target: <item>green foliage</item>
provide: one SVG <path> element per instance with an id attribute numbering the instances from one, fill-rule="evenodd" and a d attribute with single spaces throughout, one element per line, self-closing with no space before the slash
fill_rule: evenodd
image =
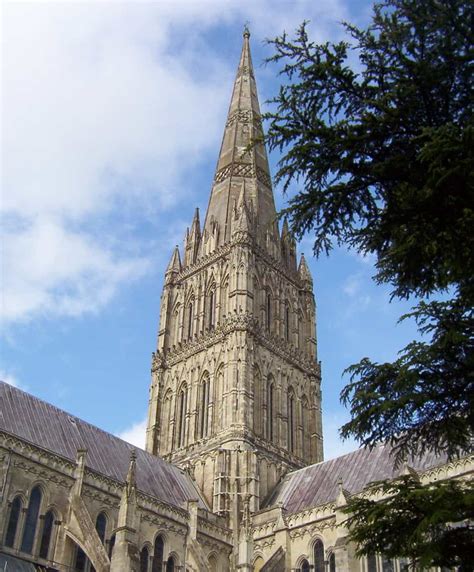
<path id="1" fill-rule="evenodd" d="M 384 500 L 376 502 L 362 497 L 352 497 L 345 511 L 348 515 L 347 524 L 354 530 L 353 538 L 358 544 L 358 555 L 382 553 L 389 558 L 403 557 L 415 562 L 421 568 L 434 566 L 447 567 L 462 566 L 465 571 L 472 570 L 472 547 L 474 543 L 474 530 L 472 523 L 474 516 L 474 486 L 471 482 L 447 481 L 436 482 L 423 486 L 416 477 L 408 475 L 400 478 L 395 481 L 374 483 L 370 492 L 384 495 Z"/>
<path id="2" fill-rule="evenodd" d="M 366 358 L 348 368 L 352 380 L 341 392 L 342 402 L 351 407 L 352 419 L 341 428 L 342 437 L 354 436 L 364 445 L 370 446 L 377 442 L 389 442 L 394 448 L 395 462 L 399 463 L 410 456 L 422 455 L 431 450 L 441 457 L 452 458 L 470 450 L 474 424 L 474 310 L 462 300 L 458 299 L 450 302 L 421 302 L 415 311 L 401 318 L 414 317 L 422 333 L 431 335 L 431 342 L 413 341 L 400 353 L 400 357 L 393 363 L 376 364 Z"/>
<path id="3" fill-rule="evenodd" d="M 370 447 L 383 440 L 394 446 L 395 462 L 432 452 L 445 459 L 470 452 L 474 431 L 474 177 L 473 173 L 474 139 L 473 101 L 474 5 L 467 0 L 391 0 L 375 5 L 370 25 L 365 30 L 346 23 L 347 42 L 316 44 L 310 40 L 304 23 L 291 41 L 285 34 L 271 41 L 276 54 L 269 60 L 280 64 L 284 82 L 273 102 L 273 111 L 267 114 L 269 147 L 282 153 L 276 178 L 291 195 L 286 213 L 297 237 L 313 232 L 315 254 L 328 253 L 336 243 L 376 257 L 376 282 L 392 285 L 392 296 L 400 298 L 418 297 L 419 303 L 407 317 L 415 318 L 424 340 L 408 344 L 393 363 L 375 363 L 367 357 L 347 369 L 351 380 L 340 396 L 350 408 L 352 420 L 341 429 L 344 437 L 355 436 L 361 443 Z M 439 490 L 472 505 L 472 498 L 461 485 L 386 489 L 393 499 L 376 504 L 356 499 L 350 505 L 355 512 L 352 535 L 360 544 L 362 553 L 380 551 L 395 557 L 410 554 L 420 566 L 437 565 L 441 548 L 460 560 L 468 543 L 474 553 L 472 534 L 450 524 L 458 521 L 454 500 L 443 513 L 427 501 Z M 403 532 L 396 505 L 416 498 L 426 501 L 426 518 L 437 526 Z M 378 535 L 380 522 L 384 522 L 384 539 Z"/>
<path id="4" fill-rule="evenodd" d="M 288 79 L 274 100 L 276 110 L 265 117 L 270 120 L 267 139 L 270 148 L 284 152 L 276 177 L 286 191 L 293 182 L 302 187 L 290 201 L 287 211 L 293 229 L 299 237 L 309 230 L 315 233 L 315 254 L 330 250 L 334 242 L 349 245 L 363 253 L 374 253 L 377 257 L 377 281 L 391 283 L 397 296 L 424 295 L 474 276 L 474 207 L 473 184 L 474 125 L 472 113 L 473 6 L 466 0 L 394 0 L 374 7 L 373 23 L 364 31 L 345 23 L 351 42 L 316 44 L 310 41 L 303 23 L 293 43 L 285 35 L 272 41 L 276 51 L 271 61 L 286 61 L 281 73 Z"/>

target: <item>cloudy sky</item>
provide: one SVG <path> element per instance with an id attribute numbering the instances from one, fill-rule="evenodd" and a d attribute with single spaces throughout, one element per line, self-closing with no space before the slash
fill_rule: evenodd
<path id="1" fill-rule="evenodd" d="M 181 242 L 196 205 L 205 211 L 240 49 L 244 22 L 249 22 L 261 106 L 278 88 L 276 69 L 261 63 L 272 51 L 263 41 L 285 30 L 291 34 L 301 21 L 309 19 L 312 36 L 319 41 L 341 39 L 340 20 L 366 22 L 371 5 L 364 0 L 250 0 L 175 0 L 171 2 L 4 2 L 2 20 L 1 207 L 2 211 L 1 300 L 2 343 L 0 377 L 88 421 L 138 444 L 142 443 L 147 404 L 151 353 L 154 349 L 163 273 L 173 245 Z M 391 359 L 413 333 L 412 325 L 396 326 L 397 318 L 407 307 L 389 303 L 388 291 L 372 285 L 373 261 L 339 249 L 328 259 L 312 260 L 310 236 L 299 247 L 307 256 L 314 276 L 318 310 L 319 355 L 323 366 L 324 426 L 327 458 L 354 448 L 354 443 L 340 443 L 336 430 L 348 416 L 338 401 L 344 367 L 366 355 L 378 360 Z M 278 206 L 285 205 L 280 189 L 274 189 Z"/>

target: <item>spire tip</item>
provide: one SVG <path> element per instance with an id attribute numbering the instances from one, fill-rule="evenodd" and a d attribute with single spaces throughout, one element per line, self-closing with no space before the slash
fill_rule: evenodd
<path id="1" fill-rule="evenodd" d="M 249 22 L 247 21 L 244 25 L 244 29 L 243 36 L 244 38 L 248 38 L 250 37 Z"/>

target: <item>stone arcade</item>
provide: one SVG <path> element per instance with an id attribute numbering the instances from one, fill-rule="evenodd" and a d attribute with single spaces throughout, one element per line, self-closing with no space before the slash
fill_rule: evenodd
<path id="1" fill-rule="evenodd" d="M 395 471 L 389 451 L 383 444 L 371 451 L 362 449 L 324 463 L 321 415 L 321 380 L 315 332 L 316 316 L 312 278 L 303 256 L 297 261 L 296 244 L 285 223 L 279 232 L 265 145 L 248 145 L 263 133 L 248 35 L 246 31 L 207 212 L 202 229 L 198 210 L 186 235 L 182 256 L 177 246 L 165 272 L 157 347 L 153 356 L 146 452 L 7 384 L 0 383 L 0 570 L 42 570 L 114 572 L 291 570 L 393 572 L 401 563 L 385 561 L 379 556 L 358 560 L 348 539 L 341 511 L 350 495 L 363 493 L 370 481 L 395 477 L 403 471 L 416 471 L 425 482 L 436 478 L 472 478 L 473 458 L 448 463 L 429 455 Z"/>

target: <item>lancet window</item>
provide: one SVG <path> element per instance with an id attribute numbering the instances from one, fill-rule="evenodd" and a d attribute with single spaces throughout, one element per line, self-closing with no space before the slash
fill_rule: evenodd
<path id="1" fill-rule="evenodd" d="M 140 552 L 140 572 L 148 572 L 149 556 L 149 551 L 147 546 L 144 546 Z"/>
<path id="2" fill-rule="evenodd" d="M 216 310 L 215 306 L 216 306 L 215 302 L 216 294 L 215 285 L 213 285 L 209 291 L 208 297 L 207 320 L 207 327 L 212 330 L 215 326 L 215 316 Z"/>
<path id="3" fill-rule="evenodd" d="M 272 300 L 271 293 L 268 289 L 266 292 L 265 306 L 266 322 L 266 327 L 267 331 L 271 331 L 272 311 Z"/>
<path id="4" fill-rule="evenodd" d="M 32 489 L 27 510 L 21 546 L 21 551 L 27 553 L 31 554 L 33 549 L 33 544 L 37 526 L 40 507 L 42 495 L 40 487 L 38 485 Z"/>
<path id="5" fill-rule="evenodd" d="M 289 341 L 290 337 L 290 308 L 288 302 L 286 302 L 284 310 L 284 337 L 286 341 Z"/>
<path id="6" fill-rule="evenodd" d="M 187 306 L 186 319 L 186 327 L 187 339 L 191 339 L 193 335 L 194 309 L 194 299 L 191 299 L 188 304 Z"/>
<path id="7" fill-rule="evenodd" d="M 267 381 L 267 387 L 266 404 L 267 408 L 266 423 L 266 435 L 268 440 L 273 440 L 273 426 L 274 404 L 274 384 L 273 377 L 269 374 Z"/>
<path id="8" fill-rule="evenodd" d="M 295 413 L 295 397 L 294 392 L 291 387 L 288 392 L 288 446 L 290 451 L 293 452 L 295 448 Z"/>
<path id="9" fill-rule="evenodd" d="M 325 572 L 324 551 L 324 547 L 323 542 L 319 539 L 317 539 L 314 544 L 314 549 L 313 547 L 314 555 L 314 566 L 315 572 Z"/>
<path id="10" fill-rule="evenodd" d="M 336 553 L 332 552 L 329 557 L 329 572 L 336 572 L 336 563 L 335 554 Z"/>
<path id="11" fill-rule="evenodd" d="M 43 521 L 43 529 L 41 535 L 39 554 L 40 558 L 48 559 L 50 548 L 55 517 L 53 510 L 49 510 L 45 515 Z"/>
<path id="12" fill-rule="evenodd" d="M 163 537 L 160 535 L 156 537 L 154 545 L 154 551 L 152 565 L 152 572 L 163 572 L 163 562 L 164 546 L 164 542 Z"/>
<path id="13" fill-rule="evenodd" d="M 19 519 L 21 514 L 22 506 L 22 501 L 20 496 L 18 496 L 12 501 L 8 523 L 6 531 L 5 542 L 6 547 L 14 547 L 18 527 Z"/>
<path id="14" fill-rule="evenodd" d="M 200 438 L 204 438 L 208 435 L 210 422 L 209 415 L 209 399 L 210 381 L 208 375 L 204 375 L 201 382 L 200 389 L 200 404 L 199 417 L 199 434 Z"/>
<path id="15" fill-rule="evenodd" d="M 179 393 L 178 400 L 178 447 L 182 447 L 185 443 L 186 423 L 187 401 L 187 387 L 184 383 Z"/>
<path id="16" fill-rule="evenodd" d="M 309 454 L 310 442 L 310 430 L 309 432 L 310 425 L 309 410 L 308 401 L 305 395 L 301 400 L 301 416 L 302 438 L 302 455 L 304 459 Z"/>
<path id="17" fill-rule="evenodd" d="M 102 512 L 100 513 L 99 513 L 96 519 L 96 525 L 95 523 L 96 530 L 100 539 L 103 545 L 105 542 L 105 537 L 106 531 L 107 519 L 106 515 Z"/>

